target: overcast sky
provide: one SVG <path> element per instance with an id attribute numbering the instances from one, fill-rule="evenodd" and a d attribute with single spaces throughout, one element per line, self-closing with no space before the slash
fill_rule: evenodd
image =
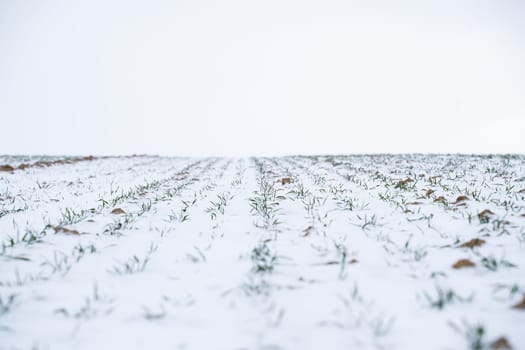
<path id="1" fill-rule="evenodd" d="M 0 0 L 0 154 L 120 154 L 143 153 L 171 155 L 257 155 L 400 152 L 525 153 L 525 1 L 474 1 L 314 0 L 214 1 L 206 0 L 90 1 Z"/>

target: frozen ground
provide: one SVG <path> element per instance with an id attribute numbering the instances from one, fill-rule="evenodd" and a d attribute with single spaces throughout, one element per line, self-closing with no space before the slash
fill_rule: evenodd
<path id="1" fill-rule="evenodd" d="M 148 157 L 111 158 L 0 173 L 0 349 L 438 349 L 525 349 L 525 158 L 520 156 L 388 156 L 384 155 L 234 159 L 203 159 Z M 2 162 L 15 164 L 26 159 L 2 157 Z"/>

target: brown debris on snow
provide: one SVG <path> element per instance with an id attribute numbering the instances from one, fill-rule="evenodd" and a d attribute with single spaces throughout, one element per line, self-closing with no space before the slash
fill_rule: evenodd
<path id="1" fill-rule="evenodd" d="M 454 204 L 459 205 L 459 204 L 464 202 L 470 199 L 466 196 L 462 195 L 459 196 L 458 196 L 455 202 L 454 203 Z"/>
<path id="2" fill-rule="evenodd" d="M 445 204 L 447 202 L 444 196 L 441 196 L 437 197 L 435 200 L 434 198 L 434 202 L 437 202 Z"/>
<path id="3" fill-rule="evenodd" d="M 501 337 L 491 343 L 489 347 L 492 349 L 497 349 L 504 350 L 502 349 L 511 350 L 512 348 L 512 347 L 509 342 L 505 337 Z"/>
<path id="4" fill-rule="evenodd" d="M 428 189 L 425 194 L 425 195 L 427 198 L 431 196 L 430 195 L 434 193 L 436 191 L 432 189 Z"/>
<path id="5" fill-rule="evenodd" d="M 15 170 L 15 168 L 10 165 L 6 164 L 4 165 L 0 165 L 0 171 L 7 172 L 11 172 Z"/>
<path id="6" fill-rule="evenodd" d="M 59 232 L 67 234 L 76 235 L 80 235 L 80 232 L 76 230 L 74 230 L 59 226 L 55 226 L 57 227 L 54 227 L 55 233 L 59 233 Z"/>
<path id="7" fill-rule="evenodd" d="M 460 245 L 460 247 L 471 248 L 477 247 L 481 246 L 486 243 L 486 241 L 482 239 L 476 238 L 474 238 Z"/>
<path id="8" fill-rule="evenodd" d="M 410 205 L 419 205 L 423 203 L 416 201 L 412 201 L 414 202 L 408 202 L 405 204 Z"/>
<path id="9" fill-rule="evenodd" d="M 474 267 L 475 265 L 475 263 L 467 259 L 460 259 L 455 263 L 451 266 L 455 269 L 459 269 L 463 268 Z"/>
<path id="10" fill-rule="evenodd" d="M 84 157 L 65 159 L 50 161 L 38 161 L 32 164 L 28 163 L 23 163 L 15 167 L 8 165 L 4 165 L 0 166 L 0 171 L 4 171 L 11 172 L 15 170 L 24 170 L 29 168 L 38 167 L 40 168 L 54 166 L 52 165 L 72 164 L 83 161 L 92 161 L 98 159 L 93 156 L 86 156 Z"/>
<path id="11" fill-rule="evenodd" d="M 486 209 L 484 210 L 477 215 L 482 216 L 495 215 L 494 212 L 490 211 L 492 210 Z"/>
<path id="12" fill-rule="evenodd" d="M 522 300 L 516 304 L 511 307 L 515 309 L 525 310 L 525 295 L 524 293 Z"/>
<path id="13" fill-rule="evenodd" d="M 291 182 L 291 178 L 287 177 L 286 178 L 282 178 L 281 181 L 281 185 L 283 185 L 290 184 Z"/>
<path id="14" fill-rule="evenodd" d="M 525 193 L 525 188 L 518 190 L 517 193 Z"/>
<path id="15" fill-rule="evenodd" d="M 116 215 L 125 214 L 125 211 L 123 209 L 119 208 L 115 208 L 111 211 L 111 215 L 112 214 Z"/>
<path id="16" fill-rule="evenodd" d="M 414 180 L 410 178 L 406 178 L 406 179 L 398 181 L 398 182 L 395 186 L 395 188 L 402 188 L 404 187 L 409 183 L 413 182 Z"/>
<path id="17" fill-rule="evenodd" d="M 482 221 L 487 221 L 489 220 L 491 216 L 495 215 L 495 213 L 488 209 L 486 209 L 478 213 L 478 218 Z"/>

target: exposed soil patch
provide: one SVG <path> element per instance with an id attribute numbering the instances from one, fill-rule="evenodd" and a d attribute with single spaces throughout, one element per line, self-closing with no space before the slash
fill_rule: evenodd
<path id="1" fill-rule="evenodd" d="M 514 307 L 512 308 L 523 310 L 525 310 L 525 295 L 524 293 L 522 300 L 516 304 L 512 306 Z"/>
<path id="2" fill-rule="evenodd" d="M 486 209 L 478 213 L 478 217 L 481 223 L 487 223 L 489 222 L 491 217 L 495 215 L 495 213 L 488 209 Z"/>
<path id="3" fill-rule="evenodd" d="M 114 208 L 111 212 L 111 214 L 120 215 L 120 214 L 124 214 L 126 213 L 123 209 L 119 208 Z"/>
<path id="4" fill-rule="evenodd" d="M 430 195 L 434 193 L 436 191 L 432 189 L 428 189 L 425 193 L 425 195 L 427 198 L 431 196 Z"/>
<path id="5" fill-rule="evenodd" d="M 476 266 L 475 265 L 475 263 L 467 259 L 460 259 L 455 263 L 451 266 L 455 269 L 467 268 Z"/>
<path id="6" fill-rule="evenodd" d="M 92 161 L 99 158 L 92 156 L 86 156 L 84 157 L 74 158 L 68 159 L 64 159 L 52 161 L 38 161 L 34 163 L 23 163 L 15 167 L 7 164 L 3 165 L 0 165 L 0 171 L 11 172 L 15 170 L 24 170 L 29 168 L 38 167 L 42 168 L 43 167 L 49 167 L 55 165 L 72 164 L 84 161 Z"/>
<path id="7" fill-rule="evenodd" d="M 504 337 L 501 337 L 499 338 L 490 344 L 490 348 L 493 349 L 501 349 L 499 350 L 508 349 L 512 349 L 512 346 L 511 346 L 509 341 Z"/>
<path id="8" fill-rule="evenodd" d="M 486 242 L 486 241 L 482 239 L 474 238 L 460 245 L 460 247 L 472 248 L 481 246 L 485 244 Z"/>
<path id="9" fill-rule="evenodd" d="M 0 171 L 7 172 L 13 172 L 11 171 L 15 170 L 15 168 L 9 165 L 0 165 Z"/>
<path id="10" fill-rule="evenodd" d="M 76 230 L 69 229 L 61 226 L 56 226 L 55 228 L 54 226 L 55 233 L 61 233 L 75 235 L 80 235 L 80 232 Z"/>
<path id="11" fill-rule="evenodd" d="M 447 202 L 444 196 L 441 196 L 437 197 L 434 201 L 434 202 L 438 202 L 444 204 Z"/>
<path id="12" fill-rule="evenodd" d="M 468 200 L 469 198 L 467 196 L 461 195 L 462 196 L 458 196 L 455 202 L 455 204 L 459 204 Z"/>
<path id="13" fill-rule="evenodd" d="M 288 178 L 282 178 L 281 181 L 281 185 L 283 185 L 290 184 L 291 182 L 291 178 L 287 177 Z"/>

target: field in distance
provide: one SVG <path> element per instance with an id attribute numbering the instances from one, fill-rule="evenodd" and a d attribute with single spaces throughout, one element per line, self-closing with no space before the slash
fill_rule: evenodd
<path id="1" fill-rule="evenodd" d="M 268 158 L 78 157 L 0 157 L 0 349 L 403 349 L 525 349 L 525 156 L 509 155 L 353 155 Z"/>

